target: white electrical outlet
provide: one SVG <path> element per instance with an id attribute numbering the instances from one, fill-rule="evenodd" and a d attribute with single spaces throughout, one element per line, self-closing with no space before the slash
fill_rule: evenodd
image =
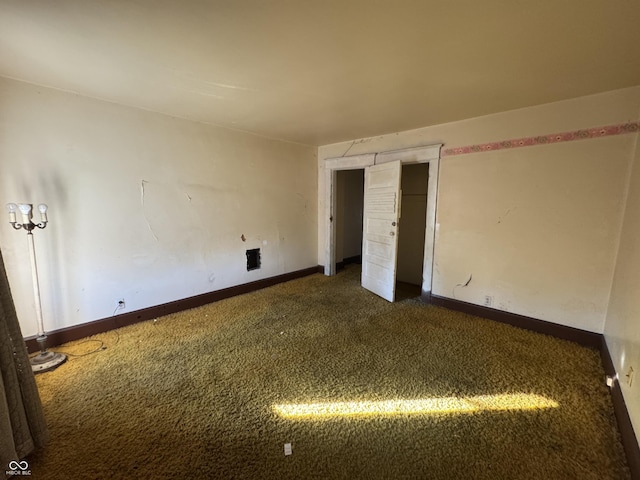
<path id="1" fill-rule="evenodd" d="M 124 309 L 125 307 L 125 301 L 124 299 L 120 299 L 118 302 L 118 309 Z"/>
<path id="2" fill-rule="evenodd" d="M 489 295 L 486 295 L 484 298 L 484 306 L 491 306 L 492 304 L 493 297 Z"/>
<path id="3" fill-rule="evenodd" d="M 632 366 L 631 365 L 628 369 L 627 373 L 625 375 L 626 382 L 629 387 L 631 387 L 634 379 L 634 370 Z"/>

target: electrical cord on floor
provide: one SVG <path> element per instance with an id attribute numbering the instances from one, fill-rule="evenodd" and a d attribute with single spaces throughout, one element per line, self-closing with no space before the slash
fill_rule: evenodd
<path id="1" fill-rule="evenodd" d="M 100 345 L 95 349 L 91 351 L 81 354 L 69 353 L 64 351 L 59 348 L 61 347 L 56 347 L 56 351 L 58 351 L 70 357 L 83 357 L 97 353 L 105 350 L 108 348 L 105 344 L 103 340 L 97 339 L 90 339 L 74 345 L 71 347 L 75 347 L 91 342 L 98 342 Z M 120 328 L 116 319 L 114 318 L 114 322 L 117 328 L 113 330 L 116 334 L 116 340 L 113 345 L 114 346 L 118 344 L 120 339 L 120 335 L 117 329 Z M 111 316 L 114 317 L 118 309 L 122 308 L 118 305 Z M 34 357 L 37 353 L 33 355 Z"/>
<path id="2" fill-rule="evenodd" d="M 69 353 L 62 350 L 58 347 L 56 347 L 56 351 L 58 351 L 70 357 L 83 357 L 97 353 L 105 350 L 108 348 L 105 344 L 103 340 L 97 339 L 90 339 L 74 345 L 72 346 L 75 347 L 91 342 L 98 342 L 100 345 L 95 349 L 91 351 L 81 354 Z M 116 325 L 116 329 L 113 330 L 116 335 L 116 340 L 113 345 L 114 346 L 118 344 L 120 339 L 120 335 L 118 331 L 117 321 L 114 321 Z M 112 316 L 115 316 L 115 312 L 121 307 L 117 307 Z"/>
<path id="3" fill-rule="evenodd" d="M 112 345 L 114 346 L 118 344 L 120 339 L 120 335 L 117 329 L 122 327 L 118 327 L 112 331 L 117 335 L 115 343 Z M 116 324 L 117 326 L 117 321 Z"/>
<path id="4" fill-rule="evenodd" d="M 87 340 L 72 346 L 74 347 L 82 345 L 91 342 L 99 342 L 101 345 L 94 350 L 82 354 L 78 354 L 70 353 L 63 351 L 56 347 L 56 351 L 57 351 L 71 357 L 82 357 L 97 353 L 106 349 L 107 348 L 102 340 L 96 339 L 91 340 Z"/>

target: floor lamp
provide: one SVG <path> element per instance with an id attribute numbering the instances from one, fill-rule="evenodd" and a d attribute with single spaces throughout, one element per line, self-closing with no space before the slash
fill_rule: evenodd
<path id="1" fill-rule="evenodd" d="M 9 221 L 15 230 L 24 229 L 27 233 L 32 273 L 33 288 L 35 299 L 35 303 L 38 326 L 38 335 L 36 340 L 39 346 L 40 350 L 39 354 L 31 358 L 31 365 L 34 373 L 49 371 L 60 365 L 66 361 L 66 356 L 61 353 L 51 352 L 46 349 L 46 345 L 47 337 L 45 333 L 43 320 L 39 286 L 34 241 L 33 230 L 37 228 L 44 229 L 48 223 L 47 216 L 47 205 L 41 203 L 38 207 L 41 216 L 41 220 L 38 224 L 33 223 L 32 218 L 33 206 L 30 204 L 18 204 L 10 203 L 6 206 L 9 212 Z M 17 222 L 17 213 L 18 209 L 21 215 L 21 223 Z"/>

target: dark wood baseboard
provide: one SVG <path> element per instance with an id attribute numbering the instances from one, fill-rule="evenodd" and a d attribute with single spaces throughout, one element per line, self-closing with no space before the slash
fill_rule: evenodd
<path id="1" fill-rule="evenodd" d="M 358 256 L 354 256 L 346 258 L 339 262 L 336 262 L 336 271 L 339 271 L 345 268 L 346 265 L 353 264 L 360 264 L 362 263 L 362 259 L 361 255 L 356 255 Z"/>
<path id="2" fill-rule="evenodd" d="M 566 326 L 513 313 L 473 304 L 435 295 L 431 295 L 431 304 L 445 307 L 450 309 L 492 320 L 563 339 L 572 341 L 582 345 L 600 350 L 602 335 L 597 333 Z"/>
<path id="3" fill-rule="evenodd" d="M 457 300 L 433 295 L 429 292 L 422 292 L 422 301 L 483 318 L 493 320 L 540 333 L 575 342 L 579 344 L 599 350 L 606 375 L 615 377 L 616 373 L 604 336 L 600 334 L 561 325 L 520 315 L 502 311 Z M 640 480 L 640 449 L 619 384 L 616 380 L 610 390 L 615 414 L 621 436 L 632 478 Z"/>
<path id="4" fill-rule="evenodd" d="M 227 298 L 247 293 L 291 280 L 299 278 L 324 271 L 323 267 L 316 266 L 264 279 L 203 294 L 143 309 L 85 323 L 53 331 L 47 333 L 47 346 L 51 347 L 126 326 L 215 302 Z M 24 338 L 30 354 L 39 350 L 35 336 Z"/>
<path id="5" fill-rule="evenodd" d="M 343 259 L 343 261 L 345 265 L 350 264 L 361 264 L 362 262 L 362 257 L 361 255 L 358 255 L 354 256 Z"/>
<path id="6" fill-rule="evenodd" d="M 616 418 L 618 426 L 631 474 L 632 479 L 640 479 L 640 448 L 623 396 L 618 380 L 614 380 L 610 390 Z M 616 374 L 615 367 L 606 343 L 604 336 L 602 336 L 600 350 L 602 361 L 606 375 L 615 379 Z"/>

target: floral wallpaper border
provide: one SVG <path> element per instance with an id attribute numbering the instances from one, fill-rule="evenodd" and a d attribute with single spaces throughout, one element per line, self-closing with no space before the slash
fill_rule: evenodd
<path id="1" fill-rule="evenodd" d="M 496 142 L 443 149 L 441 153 L 441 157 L 490 151 L 556 143 L 578 140 L 604 137 L 609 136 L 640 132 L 640 122 L 631 122 L 629 123 L 606 126 L 561 133 L 507 140 Z"/>

